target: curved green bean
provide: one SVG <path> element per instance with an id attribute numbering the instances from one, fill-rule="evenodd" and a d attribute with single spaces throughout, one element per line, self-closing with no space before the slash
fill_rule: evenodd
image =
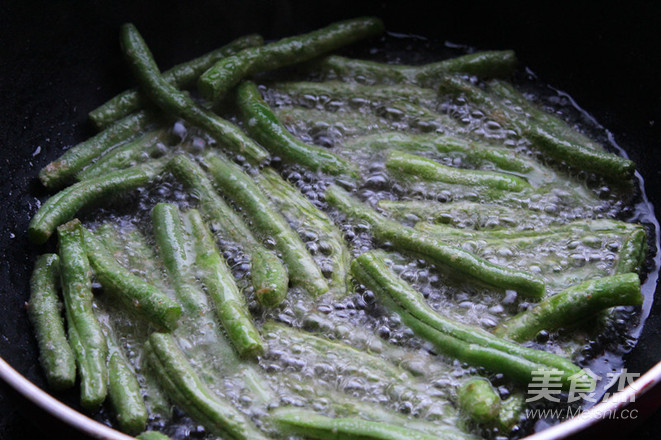
<path id="1" fill-rule="evenodd" d="M 351 217 L 359 218 L 369 223 L 372 228 L 372 233 L 379 241 L 392 243 L 396 248 L 424 256 L 434 263 L 472 277 L 486 284 L 497 288 L 514 290 L 523 295 L 534 298 L 542 298 L 545 292 L 545 285 L 543 281 L 529 273 L 494 264 L 480 258 L 475 255 L 460 248 L 448 245 L 429 235 L 386 218 L 354 198 L 348 192 L 333 184 L 326 190 L 326 201 Z"/>
<path id="2" fill-rule="evenodd" d="M 91 287 L 91 269 L 84 249 L 82 225 L 78 219 L 75 219 L 57 228 L 60 259 L 61 263 L 60 268 L 63 295 L 70 343 L 74 353 L 80 377 L 81 399 L 81 404 L 84 408 L 92 410 L 98 408 L 106 398 L 108 375 L 106 361 L 108 350 L 105 336 L 93 310 L 93 297 Z"/>
<path id="3" fill-rule="evenodd" d="M 207 322 L 210 318 L 210 308 L 203 293 L 198 287 L 195 278 L 193 263 L 194 258 L 187 247 L 189 238 L 184 229 L 179 209 L 176 205 L 167 203 L 157 203 L 152 210 L 152 223 L 159 254 L 164 264 L 169 278 L 181 305 L 184 317 L 204 318 Z"/>
<path id="4" fill-rule="evenodd" d="M 118 194 L 146 185 L 155 179 L 160 173 L 164 166 L 164 162 L 156 160 L 137 166 L 113 172 L 85 181 L 79 182 L 61 191 L 48 199 L 39 209 L 30 222 L 28 228 L 29 239 L 36 244 L 42 244 L 46 242 L 58 226 L 73 218 L 76 213 L 82 208 L 104 199 L 108 199 Z"/>
<path id="5" fill-rule="evenodd" d="M 440 315 L 427 304 L 423 296 L 391 271 L 383 259 L 380 252 L 372 251 L 361 255 L 352 261 L 351 271 L 357 280 L 378 295 L 388 308 L 400 315 L 403 322 L 417 334 L 433 343 L 442 353 L 474 366 L 481 367 L 493 372 L 500 373 L 513 380 L 522 383 L 530 383 L 536 371 L 543 370 L 557 370 L 565 390 L 573 383 L 593 384 L 592 379 L 578 367 L 567 360 L 548 352 L 524 347 L 497 337 L 483 330 L 465 325 Z"/>
<path id="6" fill-rule="evenodd" d="M 357 138 L 344 145 L 344 148 L 352 150 L 367 148 L 375 150 L 385 150 L 389 149 L 412 152 L 421 151 L 439 152 L 445 154 L 451 154 L 463 158 L 476 165 L 481 165 L 485 163 L 490 163 L 503 170 L 524 173 L 532 170 L 536 165 L 531 162 L 516 156 L 512 150 L 485 143 L 452 136 L 435 134 L 431 135 L 419 135 L 396 132 L 387 132 Z"/>
<path id="7" fill-rule="evenodd" d="M 260 47 L 245 49 L 237 54 L 221 60 L 201 75 L 198 81 L 197 86 L 203 96 L 211 100 L 216 100 L 226 93 L 244 78 L 264 71 L 271 70 L 309 60 L 323 54 L 366 38 L 372 37 L 383 33 L 385 27 L 380 19 L 369 17 L 365 17 L 336 22 L 324 28 L 305 34 L 282 39 Z"/>
<path id="8" fill-rule="evenodd" d="M 240 130 L 237 126 L 195 103 L 188 94 L 179 90 L 174 86 L 166 81 L 160 73 L 151 53 L 138 31 L 132 24 L 126 24 L 122 26 L 120 39 L 125 57 L 142 90 L 156 105 L 167 113 L 180 117 L 204 129 L 218 141 L 235 152 L 244 155 L 249 159 L 255 162 L 260 162 L 268 158 L 268 153 Z"/>
<path id="9" fill-rule="evenodd" d="M 288 162 L 296 163 L 313 170 L 319 170 L 332 174 L 354 174 L 355 172 L 351 165 L 339 156 L 322 147 L 304 143 L 289 132 L 273 113 L 269 106 L 262 98 L 256 85 L 250 81 L 245 81 L 238 86 L 237 101 L 246 130 L 259 142 L 263 145 L 273 154 L 281 157 Z"/>
<path id="10" fill-rule="evenodd" d="M 181 89 L 189 88 L 194 86 L 200 74 L 206 70 L 219 60 L 225 57 L 232 55 L 241 50 L 250 47 L 263 45 L 263 38 L 255 33 L 240 37 L 221 47 L 199 57 L 177 65 L 162 74 L 164 79 L 175 87 Z M 105 103 L 90 112 L 89 117 L 97 127 L 102 128 L 115 121 L 147 105 L 147 101 L 138 89 L 129 89 L 115 96 Z"/>
<path id="11" fill-rule="evenodd" d="M 54 390 L 63 390 L 74 386 L 76 378 L 76 363 L 74 354 L 68 341 L 66 335 L 63 318 L 60 311 L 61 305 L 58 293 L 60 282 L 60 260 L 57 254 L 42 254 L 35 263 L 30 282 L 30 297 L 28 303 L 28 315 L 33 328 L 39 349 L 39 359 L 50 388 Z"/>
<path id="12" fill-rule="evenodd" d="M 287 266 L 290 280 L 314 296 L 324 293 L 329 290 L 327 282 L 298 235 L 292 230 L 287 222 L 253 180 L 236 165 L 228 160 L 222 159 L 217 155 L 211 153 L 204 156 L 205 162 L 209 168 L 210 173 L 225 195 L 230 198 L 243 209 L 245 214 L 251 218 L 251 225 L 266 237 L 270 237 L 274 240 L 283 260 Z"/>
<path id="13" fill-rule="evenodd" d="M 607 152 L 599 151 L 567 139 L 560 138 L 546 126 L 524 117 L 514 112 L 482 89 L 465 81 L 458 77 L 446 76 L 440 84 L 440 93 L 462 94 L 470 101 L 486 110 L 490 116 L 500 123 L 506 126 L 512 126 L 532 142 L 534 147 L 538 148 L 548 156 L 565 163 L 570 167 L 598 174 L 614 181 L 630 180 L 635 168 L 634 163 L 628 159 Z"/>
<path id="14" fill-rule="evenodd" d="M 540 330 L 555 330 L 562 327 L 571 326 L 607 308 L 625 305 L 642 305 L 643 298 L 640 288 L 640 281 L 638 275 L 634 273 L 630 273 L 586 281 L 547 298 L 533 308 L 504 321 L 493 330 L 494 334 L 512 339 L 521 342 L 534 338 Z"/>
<path id="15" fill-rule="evenodd" d="M 571 127 L 568 123 L 556 116 L 545 111 L 528 99 L 511 84 L 505 81 L 495 79 L 488 82 L 488 90 L 499 96 L 502 99 L 509 100 L 511 104 L 520 106 L 527 114 L 537 122 L 544 125 L 555 134 L 572 142 L 592 148 L 596 150 L 603 150 L 603 146 L 595 142 Z"/>

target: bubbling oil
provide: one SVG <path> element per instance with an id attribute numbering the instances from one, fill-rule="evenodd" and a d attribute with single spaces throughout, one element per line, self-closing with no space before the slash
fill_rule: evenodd
<path id="1" fill-rule="evenodd" d="M 272 157 L 270 166 L 333 220 L 354 257 L 377 247 L 387 250 L 391 269 L 424 295 L 429 305 L 443 316 L 488 330 L 503 320 L 533 305 L 512 292 L 503 292 L 477 285 L 414 256 L 397 252 L 390 243 L 376 242 L 367 223 L 350 219 L 327 204 L 322 196 L 331 182 L 343 186 L 374 209 L 409 226 L 422 221 L 451 227 L 469 233 L 492 230 L 540 230 L 582 219 L 621 219 L 646 225 L 653 255 L 658 250 L 658 224 L 645 197 L 641 179 L 633 196 L 582 172 L 560 171 L 538 153 L 516 131 L 493 120 L 464 99 L 439 96 L 419 104 L 357 96 L 343 100 L 326 94 L 294 96 L 265 84 L 262 94 L 292 134 L 301 140 L 330 149 L 359 167 L 360 181 L 326 176 Z M 208 305 L 209 327 L 199 326 L 199 321 L 185 318 L 175 337 L 204 382 L 217 394 L 227 399 L 268 434 L 276 431 L 267 418 L 268 410 L 281 405 L 304 406 L 332 416 L 356 414 L 353 406 L 367 403 L 398 413 L 409 420 L 423 419 L 435 426 L 454 426 L 463 422 L 454 404 L 454 390 L 466 376 L 478 374 L 487 375 L 503 398 L 526 391 L 502 378 L 440 356 L 432 345 L 422 340 L 377 301 L 374 293 L 354 283 L 346 297 L 327 295 L 315 299 L 299 288 L 291 288 L 282 306 L 266 311 L 257 304 L 250 282 L 250 263 L 240 246 L 218 237 L 218 243 L 259 327 L 273 321 L 369 354 L 375 365 L 365 364 L 365 358 L 328 352 L 306 340 L 278 330 L 263 332 L 269 350 L 252 366 L 262 379 L 247 378 L 218 325 L 213 326 L 212 307 Z M 415 177 L 395 175 L 387 168 L 385 151 L 348 147 L 365 136 L 389 132 L 431 136 L 441 134 L 497 144 L 539 165 L 526 175 L 532 190 L 494 194 L 464 185 L 425 182 Z M 444 236 L 445 240 L 492 262 L 528 271 L 545 279 L 552 294 L 582 280 L 612 274 L 622 239 L 616 234 L 572 234 L 522 242 L 507 240 L 494 243 L 479 236 Z M 150 216 L 156 202 L 174 203 L 183 210 L 198 206 L 198 199 L 167 174 L 154 184 L 103 207 L 84 213 L 83 222 L 92 228 L 114 223 L 120 237 L 115 255 L 123 266 L 163 288 L 172 298 L 176 296 L 156 255 Z M 602 377 L 622 366 L 622 356 L 633 346 L 648 311 L 659 261 L 649 257 L 642 276 L 649 276 L 643 287 L 647 310 L 621 308 L 575 329 L 544 333 L 526 345 L 569 357 Z M 174 438 L 214 438 L 210 433 L 168 403 L 145 364 L 143 349 L 147 336 L 154 329 L 119 310 L 101 292 L 96 300 L 98 316 L 112 328 L 138 375 L 151 413 L 150 428 L 162 430 Z M 516 75 L 515 82 L 533 100 L 611 150 L 618 148 L 598 124 L 563 94 L 556 93 L 528 72 Z M 371 58 L 391 62 L 416 63 L 434 61 L 438 53 L 459 55 L 468 48 L 439 46 L 413 36 L 390 35 L 368 53 Z M 195 159 L 204 151 L 221 148 L 212 138 L 183 121 L 177 121 L 172 128 L 177 140 L 162 151 L 162 155 L 185 154 Z M 325 275 L 329 276 L 325 238 L 299 224 L 295 229 Z M 483 169 L 458 156 L 427 150 L 414 152 L 449 166 Z M 514 439 L 558 420 L 523 420 L 509 436 Z M 410 213 L 384 208 L 384 202 L 414 202 L 425 208 Z M 249 173 L 257 172 L 241 156 L 229 155 Z M 476 430 L 488 439 L 504 436 L 495 430 Z M 151 250 L 153 258 L 140 258 L 136 246 Z M 493 204 L 493 210 L 477 215 L 478 207 Z M 241 125 L 232 113 L 222 115 Z M 104 420 L 109 416 L 104 410 L 97 417 Z M 294 79 L 320 79 L 314 75 Z M 377 368 L 387 363 L 392 369 Z"/>

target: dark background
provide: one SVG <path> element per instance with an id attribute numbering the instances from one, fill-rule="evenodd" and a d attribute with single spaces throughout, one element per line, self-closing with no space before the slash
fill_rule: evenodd
<path id="1" fill-rule="evenodd" d="M 0 210 L 0 355 L 40 387 L 44 385 L 36 360 L 35 348 L 23 307 L 28 294 L 27 283 L 34 255 L 45 250 L 31 246 L 24 237 L 28 220 L 37 208 L 38 198 L 44 196 L 34 178 L 41 167 L 59 155 L 63 147 L 79 142 L 94 133 L 87 121 L 87 112 L 132 84 L 121 58 L 117 38 L 119 26 L 126 21 L 134 22 L 150 46 L 159 65 L 165 69 L 217 47 L 242 34 L 259 31 L 267 40 L 309 31 L 337 20 L 362 15 L 382 16 L 389 31 L 420 34 L 432 38 L 470 45 L 480 49 L 515 49 L 520 60 L 538 74 L 541 79 L 565 91 L 609 129 L 639 167 L 645 179 L 650 200 L 661 206 L 661 157 L 661 75 L 659 50 L 661 9 L 658 2 L 548 2 L 536 5 L 516 2 L 352 1 L 162 1 L 158 2 L 48 1 L 6 1 L 0 2 L 0 180 L 2 199 Z M 63 427 L 30 407 L 2 383 L 0 387 L 0 439 L 6 440 L 54 437 Z M 644 371 L 661 359 L 661 307 L 657 302 L 641 338 L 628 363 L 629 370 Z M 659 438 L 661 417 L 659 411 L 630 436 L 645 439 Z M 75 405 L 76 395 L 57 396 Z"/>

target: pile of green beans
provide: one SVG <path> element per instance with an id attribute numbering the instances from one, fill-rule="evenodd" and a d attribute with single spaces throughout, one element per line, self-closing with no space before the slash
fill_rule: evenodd
<path id="1" fill-rule="evenodd" d="M 573 360 L 529 342 L 541 333 L 572 332 L 583 321 L 619 307 L 637 308 L 642 304 L 641 275 L 648 252 L 646 228 L 615 219 L 624 205 L 568 172 L 575 169 L 595 174 L 593 181 L 631 183 L 634 166 L 536 104 L 509 82 L 519 63 L 513 51 L 482 51 L 413 67 L 337 56 L 333 51 L 384 34 L 384 23 L 376 17 L 359 17 L 265 44 L 260 35 L 248 35 L 162 73 L 138 29 L 130 22 L 120 28 L 120 46 L 138 87 L 121 93 L 88 114 L 99 132 L 40 169 L 39 180 L 52 194 L 32 216 L 27 233 L 32 244 L 44 246 L 56 239 L 57 251 L 45 250 L 34 263 L 27 311 L 39 350 L 39 359 L 49 387 L 56 392 L 79 386 L 81 406 L 94 413 L 107 401 L 119 429 L 142 440 L 168 440 L 165 434 L 149 429 L 162 425 L 174 405 L 213 435 L 229 439 L 308 438 L 331 439 L 478 439 L 473 434 L 507 435 L 520 423 L 524 406 L 522 388 L 539 371 L 557 372 L 563 391 L 594 387 L 594 380 Z M 519 259 L 544 240 L 574 240 L 573 247 L 607 246 L 612 258 L 603 260 L 603 273 L 572 272 L 560 283 L 534 265 L 509 261 L 505 243 L 517 249 Z M 433 277 L 409 282 L 393 268 L 399 264 L 420 266 L 451 289 L 482 292 L 491 300 L 505 298 L 498 322 L 480 326 L 454 319 L 432 303 L 445 289 L 430 294 L 419 286 Z M 507 139 L 487 138 L 444 109 L 459 102 L 508 129 Z M 130 218 L 113 202 L 130 193 L 140 214 Z M 497 259 L 470 249 L 473 242 L 501 251 Z M 290 67 L 288 79 L 267 72 Z M 423 188 L 442 188 L 444 200 Z M 318 143 L 312 133 L 333 133 Z M 540 161 L 539 151 L 554 162 Z"/>

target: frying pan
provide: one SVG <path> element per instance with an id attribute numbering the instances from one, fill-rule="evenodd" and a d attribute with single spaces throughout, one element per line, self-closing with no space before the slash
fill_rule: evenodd
<path id="1" fill-rule="evenodd" d="M 206 1 L 187 2 L 7 1 L 0 4 L 0 181 L 3 207 L 0 211 L 0 290 L 0 358 L 0 374 L 9 384 L 0 386 L 0 439 L 23 439 L 65 433 L 69 438 L 110 435 L 81 427 L 77 414 L 52 417 L 54 403 L 39 395 L 30 399 L 29 382 L 45 389 L 45 382 L 37 362 L 36 345 L 23 307 L 28 296 L 28 281 L 34 257 L 47 249 L 31 246 L 26 239 L 26 225 L 45 195 L 35 177 L 41 167 L 61 154 L 64 148 L 90 136 L 94 132 L 87 120 L 87 112 L 132 84 L 119 52 L 117 35 L 120 24 L 131 20 L 138 26 L 162 68 L 167 68 L 249 32 L 259 32 L 268 40 L 313 30 L 333 21 L 363 15 L 382 16 L 389 31 L 416 34 L 435 40 L 466 44 L 479 49 L 514 49 L 524 65 L 546 82 L 569 94 L 599 121 L 637 164 L 651 202 L 660 206 L 661 96 L 657 23 L 661 10 L 657 2 L 641 2 L 625 7 L 621 4 L 586 4 L 560 5 L 556 2 L 532 8 L 513 3 L 491 2 L 444 4 L 411 0 L 394 2 L 320 1 Z M 653 438 L 661 430 L 660 413 L 655 411 L 661 401 L 661 386 L 652 386 L 661 376 L 661 368 L 652 369 L 661 359 L 661 304 L 655 302 L 637 344 L 625 358 L 628 371 L 649 372 L 650 384 L 636 403 L 641 412 L 636 420 L 606 420 L 570 428 L 574 437 L 627 432 L 639 438 Z M 78 395 L 74 392 L 56 395 L 58 399 L 77 410 Z M 548 431 L 547 435 L 565 439 L 566 434 Z"/>

